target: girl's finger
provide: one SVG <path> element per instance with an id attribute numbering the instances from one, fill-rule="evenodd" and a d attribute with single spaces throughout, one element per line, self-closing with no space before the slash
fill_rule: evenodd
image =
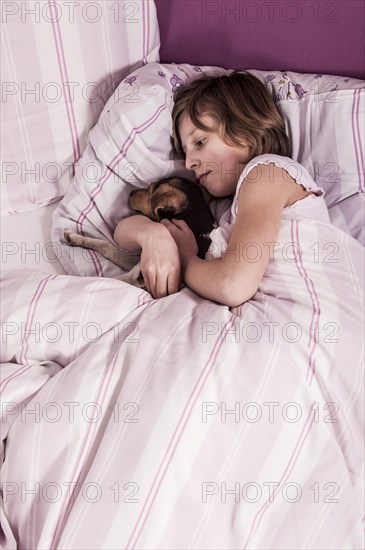
<path id="1" fill-rule="evenodd" d="M 172 294 L 178 292 L 180 289 L 181 284 L 180 277 L 180 271 L 173 271 L 168 275 L 167 286 L 167 292 L 168 294 Z"/>
<path id="2" fill-rule="evenodd" d="M 172 235 L 175 230 L 176 230 L 176 226 L 168 220 L 164 219 L 165 220 L 161 220 L 160 224 L 161 223 L 164 225 L 171 235 Z"/>
<path id="3" fill-rule="evenodd" d="M 151 294 L 151 288 L 149 279 L 147 274 L 142 274 L 143 276 L 144 284 L 148 293 Z"/>
<path id="4" fill-rule="evenodd" d="M 156 298 L 161 298 L 167 296 L 168 292 L 168 278 L 162 275 L 159 275 L 161 276 L 157 278 L 156 285 Z"/>
<path id="5" fill-rule="evenodd" d="M 183 230 L 189 228 L 189 227 L 185 221 L 184 220 L 174 219 L 172 221 L 174 225 L 176 225 L 179 229 Z"/>
<path id="6" fill-rule="evenodd" d="M 165 218 L 161 220 L 160 223 L 167 226 L 170 225 L 172 225 L 170 220 L 169 220 Z"/>
<path id="7" fill-rule="evenodd" d="M 156 298 L 156 278 L 152 276 L 146 275 L 147 282 L 146 280 L 145 282 L 146 286 L 149 293 L 153 298 Z"/>

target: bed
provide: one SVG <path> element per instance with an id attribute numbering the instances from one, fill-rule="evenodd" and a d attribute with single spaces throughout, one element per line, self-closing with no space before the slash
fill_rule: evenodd
<path id="1" fill-rule="evenodd" d="M 294 549 L 364 549 L 364 385 L 364 191 L 365 185 L 364 134 L 365 92 L 364 3 L 354 0 L 327 2 L 274 2 L 159 0 L 84 2 L 44 1 L 2 2 L 2 87 L 4 108 L 2 112 L 1 441 L 0 544 L 3 549 L 152 549 Z M 119 219 L 130 214 L 127 198 L 132 189 L 145 187 L 152 178 L 175 174 L 191 177 L 171 148 L 171 115 L 174 91 L 202 73 L 225 73 L 240 67 L 251 71 L 270 88 L 283 115 L 293 147 L 293 166 L 299 161 L 324 190 L 332 225 L 287 220 L 277 262 L 270 266 L 254 298 L 234 309 L 203 299 L 188 289 L 156 301 L 145 291 L 113 279 L 121 270 L 95 252 L 69 248 L 62 235 L 66 226 L 84 234 L 110 239 Z M 224 205 L 217 201 L 213 211 L 219 223 L 224 223 Z"/>

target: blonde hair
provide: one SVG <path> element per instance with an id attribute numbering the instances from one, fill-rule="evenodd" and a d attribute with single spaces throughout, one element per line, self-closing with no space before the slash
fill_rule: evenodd
<path id="1" fill-rule="evenodd" d="M 279 112 L 267 87 L 255 76 L 245 71 L 234 71 L 228 75 L 205 75 L 178 89 L 174 97 L 175 102 L 172 114 L 173 124 L 173 144 L 176 152 L 180 155 L 185 156 L 182 146 L 179 133 L 179 125 L 182 116 L 188 115 L 195 126 L 205 131 L 212 131 L 200 121 L 199 116 L 206 114 L 218 120 L 220 137 L 226 144 L 234 146 L 242 146 L 242 138 L 252 147 L 253 157 L 267 153 L 277 154 L 283 156 L 291 156 L 291 147 L 286 132 L 284 120 Z"/>

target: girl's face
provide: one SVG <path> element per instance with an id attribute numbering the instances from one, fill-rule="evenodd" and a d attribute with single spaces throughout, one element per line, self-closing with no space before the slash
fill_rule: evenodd
<path id="1" fill-rule="evenodd" d="M 244 141 L 242 146 L 231 146 L 226 144 L 221 138 L 218 132 L 218 124 L 212 116 L 206 114 L 201 116 L 200 119 L 204 125 L 208 126 L 211 130 L 208 132 L 201 130 L 194 125 L 188 115 L 183 116 L 180 122 L 179 131 L 181 141 L 186 157 L 185 163 L 187 170 L 194 171 L 196 177 L 211 195 L 218 197 L 223 197 L 231 195 L 235 193 L 237 183 L 242 170 L 252 157 L 252 148 L 246 145 Z"/>

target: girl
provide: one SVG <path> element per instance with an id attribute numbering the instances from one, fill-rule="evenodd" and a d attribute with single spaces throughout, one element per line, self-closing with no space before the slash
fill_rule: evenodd
<path id="1" fill-rule="evenodd" d="M 323 199 L 323 190 L 317 186 L 305 169 L 290 159 L 291 150 L 284 122 L 264 84 L 253 75 L 242 71 L 235 71 L 227 76 L 203 76 L 177 91 L 173 113 L 174 144 L 176 151 L 184 156 L 187 169 L 193 171 L 197 180 L 214 197 L 233 197 L 233 202 L 228 223 L 212 232 L 211 261 L 198 259 L 195 238 L 185 222 L 177 220 L 163 222 L 158 224 L 140 216 L 135 216 L 122 220 L 116 229 L 114 237 L 121 249 L 132 242 L 141 250 L 141 268 L 147 288 L 154 297 L 161 297 L 179 290 L 182 279 L 194 291 L 204 297 L 234 307 L 250 299 L 256 292 L 273 255 L 273 250 L 278 238 L 282 218 L 292 206 L 305 208 L 310 197 L 312 210 L 314 198 L 323 220 L 329 221 L 327 209 Z M 250 248 L 256 250 L 255 260 L 249 253 Z"/>

